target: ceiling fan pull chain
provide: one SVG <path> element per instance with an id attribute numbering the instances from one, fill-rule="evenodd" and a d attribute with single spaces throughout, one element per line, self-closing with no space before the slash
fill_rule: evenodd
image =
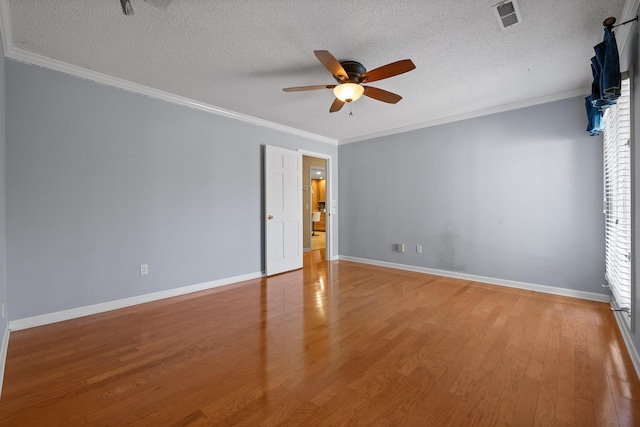
<path id="1" fill-rule="evenodd" d="M 349 103 L 350 111 L 349 116 L 353 117 L 351 116 L 353 116 L 352 111 L 352 103 Z"/>

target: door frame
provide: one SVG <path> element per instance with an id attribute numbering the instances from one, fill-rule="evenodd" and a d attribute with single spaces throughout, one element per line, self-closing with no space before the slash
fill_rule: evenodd
<path id="1" fill-rule="evenodd" d="M 325 233 L 326 239 L 326 259 L 330 261 L 336 260 L 338 259 L 333 250 L 334 248 L 333 242 L 334 232 L 333 222 L 337 214 L 337 202 L 333 197 L 333 176 L 332 172 L 333 164 L 333 160 L 331 155 L 311 151 L 300 149 L 297 150 L 304 156 L 319 158 L 326 160 L 326 196 L 326 200 L 329 205 L 327 208 L 327 215 L 325 215 L 325 225 L 326 229 Z"/>

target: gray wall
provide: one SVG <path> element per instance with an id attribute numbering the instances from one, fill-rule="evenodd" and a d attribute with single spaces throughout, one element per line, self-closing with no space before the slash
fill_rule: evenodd
<path id="1" fill-rule="evenodd" d="M 5 309 L 8 313 L 6 270 L 6 212 L 5 157 L 6 140 L 5 133 L 5 61 L 1 37 L 0 39 L 0 301 L 5 301 Z M 0 334 L 3 333 L 6 327 L 8 317 L 6 313 L 4 318 L 0 318 Z"/>
<path id="2" fill-rule="evenodd" d="M 268 144 L 332 154 L 337 161 L 336 147 L 149 98 L 36 67 L 7 60 L 6 69 L 7 278 L 11 320 L 255 272 L 262 270 L 262 189 L 261 145 Z M 333 191 L 339 198 L 340 254 L 600 293 L 603 260 L 601 139 L 586 137 L 582 100 L 577 98 L 341 146 L 339 168 L 334 168 Z M 148 262 L 151 274 L 141 277 L 138 265 Z M 406 254 L 394 252 L 393 243 L 406 243 Z M 424 254 L 415 254 L 417 244 L 423 245 Z"/>
<path id="3" fill-rule="evenodd" d="M 602 166 L 601 137 L 588 137 L 582 97 L 565 100 L 341 146 L 339 150 L 341 255 L 477 275 L 590 292 L 603 293 L 604 238 L 602 208 Z M 405 254 L 394 251 L 394 243 L 405 243 Z M 423 254 L 416 254 L 416 245 L 423 245 Z"/>
<path id="4" fill-rule="evenodd" d="M 6 60 L 7 254 L 7 278 L 12 320 L 256 272 L 263 271 L 262 206 L 262 145 L 269 144 L 294 149 L 299 148 L 337 156 L 337 147 L 150 98 L 37 67 Z M 149 264 L 149 276 L 139 276 L 139 265 Z M 333 191 L 337 198 L 337 171 L 335 167 Z"/>

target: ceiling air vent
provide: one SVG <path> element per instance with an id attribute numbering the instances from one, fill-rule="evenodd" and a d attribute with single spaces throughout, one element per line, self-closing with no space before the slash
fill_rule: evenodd
<path id="1" fill-rule="evenodd" d="M 501 2 L 493 6 L 500 25 L 502 30 L 513 26 L 521 22 L 521 14 L 516 0 L 510 0 Z"/>

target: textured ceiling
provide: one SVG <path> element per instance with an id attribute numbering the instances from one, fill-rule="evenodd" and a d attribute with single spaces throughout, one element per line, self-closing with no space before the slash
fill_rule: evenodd
<path id="1" fill-rule="evenodd" d="M 501 31 L 492 7 L 498 0 L 352 0 L 348 2 L 323 0 L 175 0 L 164 11 L 141 0 L 131 0 L 135 15 L 124 16 L 119 0 L 0 0 L 3 37 L 7 56 L 36 63 L 73 65 L 68 70 L 84 69 L 171 94 L 224 110 L 341 142 L 346 142 L 524 105 L 586 93 L 590 86 L 590 62 L 593 45 L 602 40 L 602 20 L 611 15 L 623 20 L 624 0 L 519 0 L 522 23 Z M 411 58 L 417 68 L 409 73 L 370 84 L 404 96 L 398 104 L 390 105 L 365 97 L 352 104 L 352 118 L 347 104 L 339 113 L 328 113 L 333 97 L 332 90 L 285 93 L 283 87 L 336 83 L 312 53 L 319 49 L 329 50 L 338 60 L 358 60 L 369 70 L 400 59 Z"/>

